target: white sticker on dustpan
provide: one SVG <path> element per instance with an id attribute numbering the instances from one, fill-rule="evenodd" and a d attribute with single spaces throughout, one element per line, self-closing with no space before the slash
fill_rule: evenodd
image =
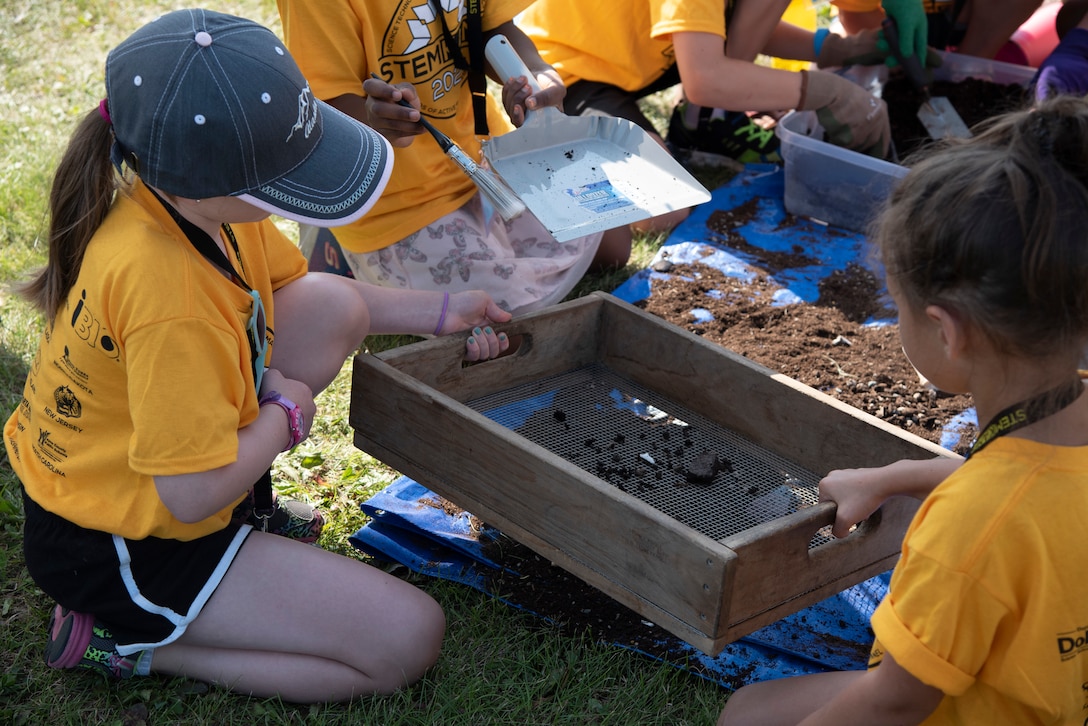
<path id="1" fill-rule="evenodd" d="M 633 202 L 615 189 L 610 180 L 601 180 L 585 185 L 565 189 L 566 194 L 573 198 L 579 207 L 595 214 L 599 214 L 615 210 L 633 206 Z"/>

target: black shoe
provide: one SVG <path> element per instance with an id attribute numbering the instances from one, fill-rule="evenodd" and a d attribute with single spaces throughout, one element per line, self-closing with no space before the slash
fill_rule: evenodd
<path id="1" fill-rule="evenodd" d="M 780 143 L 772 128 L 768 129 L 761 126 L 745 113 L 719 110 L 701 106 L 698 117 L 698 126 L 694 129 L 689 128 L 684 121 L 687 102 L 681 102 L 676 106 L 670 119 L 666 142 L 671 153 L 678 158 L 684 160 L 700 154 L 730 158 L 742 163 L 782 163 L 782 158 L 779 152 Z"/>
<path id="2" fill-rule="evenodd" d="M 273 500 L 274 510 L 267 523 L 254 512 L 253 490 L 235 508 L 231 517 L 235 522 L 251 524 L 255 529 L 316 545 L 325 522 L 324 513 L 301 500 L 282 499 L 275 493 Z"/>

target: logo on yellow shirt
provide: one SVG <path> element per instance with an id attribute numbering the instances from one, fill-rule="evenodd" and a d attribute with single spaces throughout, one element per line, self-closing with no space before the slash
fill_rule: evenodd
<path id="1" fill-rule="evenodd" d="M 874 640 L 873 644 L 871 648 L 869 660 L 867 666 L 870 670 L 880 665 L 884 657 L 885 652 L 879 641 Z"/>
<path id="2" fill-rule="evenodd" d="M 85 289 L 80 291 L 80 296 L 74 307 L 70 320 L 72 329 L 76 336 L 87 343 L 92 348 L 100 351 L 113 360 L 120 360 L 120 350 L 108 331 L 102 329 L 101 323 L 91 310 L 87 304 L 87 293 Z M 65 359 L 69 360 L 66 354 Z"/>
<path id="3" fill-rule="evenodd" d="M 460 25 L 466 13 L 464 5 L 460 0 L 407 0 L 400 4 L 382 40 L 379 75 L 391 84 L 405 80 L 417 87 L 424 114 L 436 118 L 450 118 L 455 115 L 459 93 L 466 76 L 465 71 L 455 67 L 453 57 L 443 38 L 442 18 L 462 56 L 467 54 L 466 44 L 462 43 L 463 30 Z M 436 13 L 436 5 L 441 7 L 442 19 Z"/>
<path id="4" fill-rule="evenodd" d="M 81 415 L 81 404 L 76 395 L 68 386 L 60 386 L 54 393 L 54 397 L 57 413 L 70 418 L 79 418 Z"/>
<path id="5" fill-rule="evenodd" d="M 1057 645 L 1060 658 L 1063 662 L 1076 657 L 1088 649 L 1088 627 L 1081 627 L 1075 630 L 1064 633 L 1059 633 L 1057 637 Z"/>

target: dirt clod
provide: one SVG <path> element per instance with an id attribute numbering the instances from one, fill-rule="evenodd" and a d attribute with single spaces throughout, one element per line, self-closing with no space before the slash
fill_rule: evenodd
<path id="1" fill-rule="evenodd" d="M 692 458 L 684 472 L 686 481 L 693 484 L 708 484 L 712 482 L 717 474 L 724 469 L 723 462 L 716 452 L 706 451 Z"/>

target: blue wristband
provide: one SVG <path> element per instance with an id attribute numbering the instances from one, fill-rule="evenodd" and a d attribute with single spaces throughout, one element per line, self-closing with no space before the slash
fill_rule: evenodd
<path id="1" fill-rule="evenodd" d="M 821 52 L 825 40 L 830 33 L 829 28 L 820 28 L 814 32 L 813 39 L 813 47 L 815 55 L 818 58 Z"/>

